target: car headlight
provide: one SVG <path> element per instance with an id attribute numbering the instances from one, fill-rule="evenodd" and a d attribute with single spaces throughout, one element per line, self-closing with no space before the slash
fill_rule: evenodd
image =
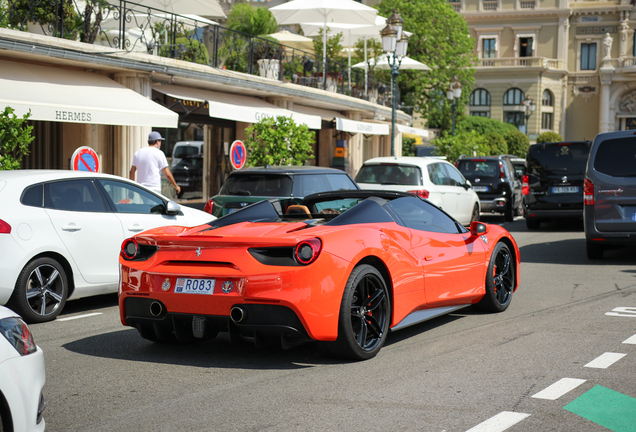
<path id="1" fill-rule="evenodd" d="M 0 332 L 18 352 L 22 356 L 30 354 L 36 351 L 37 348 L 31 333 L 27 325 L 21 318 L 11 317 L 10 318 L 0 319 Z"/>

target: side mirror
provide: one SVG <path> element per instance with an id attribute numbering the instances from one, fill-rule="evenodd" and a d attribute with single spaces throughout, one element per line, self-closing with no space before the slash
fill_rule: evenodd
<path id="1" fill-rule="evenodd" d="M 180 212 L 180 205 L 175 202 L 171 200 L 167 202 L 166 211 L 166 215 L 178 215 Z"/>
<path id="2" fill-rule="evenodd" d="M 488 233 L 489 229 L 488 225 L 484 223 L 477 221 L 473 221 L 470 226 L 470 231 L 471 235 L 475 237 L 483 235 Z"/>
<path id="3" fill-rule="evenodd" d="M 465 185 L 463 185 L 466 190 L 470 189 L 472 186 L 471 182 L 468 180 L 466 180 L 464 184 Z"/>

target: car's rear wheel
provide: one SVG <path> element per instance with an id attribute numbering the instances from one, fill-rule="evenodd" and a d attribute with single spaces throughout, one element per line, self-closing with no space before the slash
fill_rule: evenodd
<path id="1" fill-rule="evenodd" d="M 540 228 L 541 223 L 539 220 L 528 218 L 526 218 L 526 227 L 530 230 L 535 230 Z"/>
<path id="2" fill-rule="evenodd" d="M 470 223 L 474 222 L 479 220 L 480 213 L 478 204 L 475 204 L 472 211 Z"/>
<path id="3" fill-rule="evenodd" d="M 507 222 L 513 222 L 514 220 L 514 211 L 513 204 L 512 202 L 508 205 L 507 205 L 504 211 L 504 220 Z"/>
<path id="4" fill-rule="evenodd" d="M 602 245 L 588 241 L 586 241 L 586 252 L 588 259 L 602 259 L 604 254 L 604 249 Z"/>
<path id="5" fill-rule="evenodd" d="M 17 280 L 16 285 L 8 306 L 21 315 L 28 323 L 38 323 L 53 320 L 63 310 L 68 294 L 68 280 L 65 270 L 59 262 L 52 258 L 42 257 L 29 262 L 23 269 Z"/>
<path id="6" fill-rule="evenodd" d="M 515 267 L 514 258 L 507 245 L 500 241 L 496 246 L 491 257 L 486 277 L 486 293 L 479 303 L 475 305 L 477 309 L 488 312 L 501 312 L 506 310 L 511 303 L 515 282 Z"/>
<path id="7" fill-rule="evenodd" d="M 339 315 L 338 337 L 336 341 L 328 344 L 330 352 L 337 357 L 355 360 L 364 360 L 372 358 L 376 355 L 384 344 L 389 330 L 391 310 L 391 301 L 387 286 L 380 272 L 375 268 L 369 265 L 363 264 L 353 270 L 347 282 L 344 292 Z"/>

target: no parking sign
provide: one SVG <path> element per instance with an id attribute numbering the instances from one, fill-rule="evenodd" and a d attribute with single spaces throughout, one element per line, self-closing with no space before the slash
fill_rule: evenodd
<path id="1" fill-rule="evenodd" d="M 99 159 L 97 153 L 91 148 L 86 146 L 82 146 L 77 149 L 73 154 L 71 160 L 71 169 L 76 171 L 99 172 Z"/>
<path id="2" fill-rule="evenodd" d="M 230 148 L 230 160 L 232 167 L 236 170 L 241 169 L 245 165 L 247 156 L 246 148 L 243 142 L 239 140 L 235 140 L 232 144 Z"/>

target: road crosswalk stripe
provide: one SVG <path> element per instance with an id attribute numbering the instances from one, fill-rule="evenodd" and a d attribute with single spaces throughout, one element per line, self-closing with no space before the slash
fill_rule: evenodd
<path id="1" fill-rule="evenodd" d="M 563 378 L 541 391 L 532 396 L 532 398 L 544 399 L 549 400 L 555 400 L 577 387 L 587 381 L 585 379 Z"/>
<path id="2" fill-rule="evenodd" d="M 585 367 L 594 368 L 604 369 L 610 366 L 625 356 L 627 354 L 607 352 L 585 365 Z"/>
<path id="3" fill-rule="evenodd" d="M 636 344 L 636 334 L 634 335 L 622 342 L 622 343 L 627 344 Z"/>
<path id="4" fill-rule="evenodd" d="M 88 313 L 88 314 L 73 316 L 65 318 L 58 318 L 54 321 L 61 322 L 68 321 L 85 318 L 95 316 L 102 315 L 102 313 Z"/>
<path id="5" fill-rule="evenodd" d="M 502 432 L 526 418 L 531 414 L 504 411 L 479 424 L 466 432 Z"/>

